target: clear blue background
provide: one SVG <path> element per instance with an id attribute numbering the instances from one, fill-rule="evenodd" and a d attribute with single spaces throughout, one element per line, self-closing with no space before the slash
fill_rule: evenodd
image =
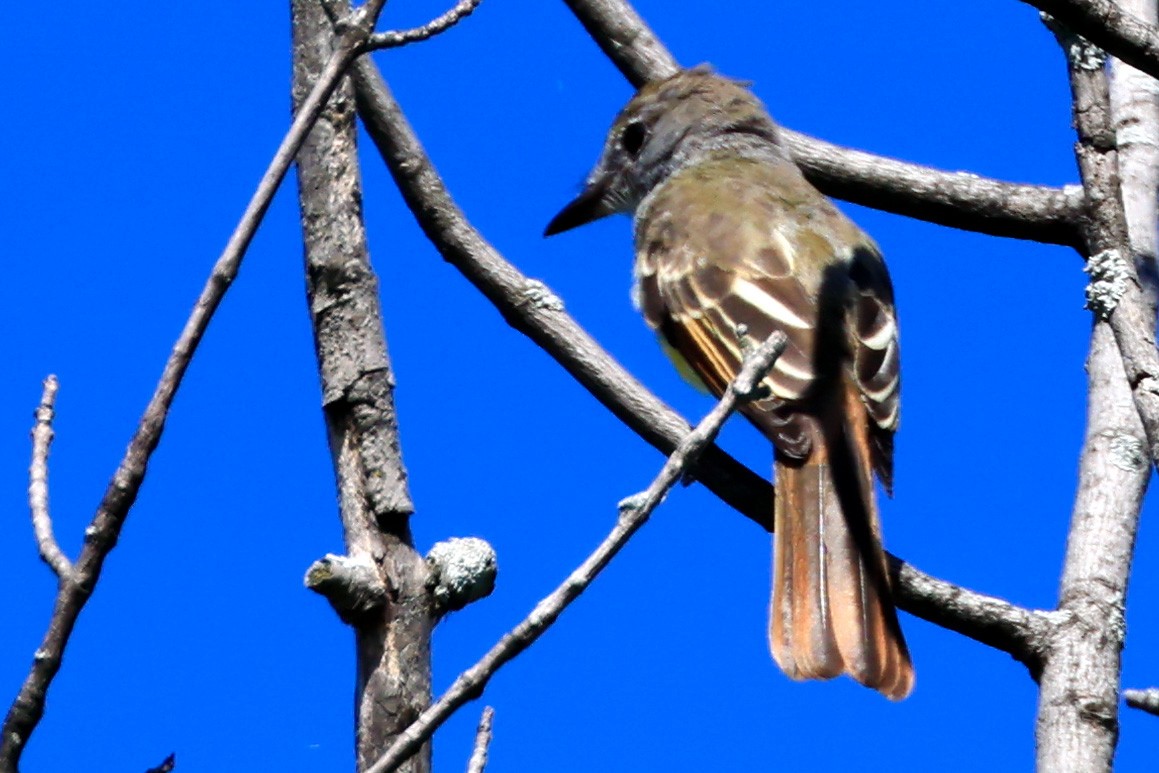
<path id="1" fill-rule="evenodd" d="M 0 63 L 7 109 L 0 125 L 4 278 L 0 291 L 0 509 L 5 523 L 0 549 L 0 705 L 14 696 L 47 623 L 56 584 L 37 558 L 26 508 L 27 434 L 43 376 L 56 372 L 62 383 L 52 467 L 52 506 L 61 543 L 73 555 L 192 304 L 289 121 L 288 2 L 185 4 L 8 3 L 0 13 Z M 141 771 L 175 750 L 180 771 L 351 770 L 352 636 L 300 581 L 314 558 L 342 548 L 304 296 L 294 183 L 280 193 L 184 383 L 138 503 L 77 630 L 24 763 L 27 771 Z M 535 647 L 500 673 L 485 696 L 497 709 L 490 770 L 1026 770 L 1032 767 L 1036 686 L 1009 656 L 903 614 L 918 670 L 916 693 L 898 706 L 848 682 L 793 685 L 773 667 L 765 646 L 769 537 L 697 486 L 676 492 L 609 570 Z M 905 382 L 895 499 L 884 506 L 888 547 L 928 572 L 1032 607 L 1054 605 L 1083 431 L 1088 319 L 1081 262 L 1071 250 L 968 234 L 850 206 L 848 210 L 880 243 L 892 267 L 903 327 Z M 497 593 L 442 623 L 434 637 L 435 689 L 442 690 L 581 560 L 613 524 L 617 500 L 646 486 L 663 461 L 503 319 L 427 245 L 367 142 L 364 197 L 396 374 L 404 453 L 418 510 L 413 523 L 420 550 L 451 535 L 482 535 L 497 548 L 501 569 Z M 791 127 L 840 143 L 950 169 L 1056 185 L 1076 180 L 1063 59 L 1032 9 L 1016 1 L 639 2 L 640 10 L 680 60 L 751 80 L 776 117 Z M 629 304 L 630 222 L 620 217 L 544 242 L 540 232 L 593 163 L 608 124 L 632 91 L 561 3 L 485 1 L 477 14 L 439 39 L 377 58 L 452 191 L 475 224 L 510 260 L 560 293 L 571 313 L 651 388 L 694 420 L 711 404 L 679 381 Z M 1145 518 L 1131 591 L 1125 685 L 1159 683 L 1156 532 Z M 463 769 L 482 702 L 472 704 L 435 736 L 436 770 Z M 1157 719 L 1124 710 L 1119 769 L 1149 770 Z M 736 420 L 721 442 L 757 470 L 769 467 L 769 445 Z M 444 2 L 395 0 L 382 27 L 418 24 L 444 9 Z"/>

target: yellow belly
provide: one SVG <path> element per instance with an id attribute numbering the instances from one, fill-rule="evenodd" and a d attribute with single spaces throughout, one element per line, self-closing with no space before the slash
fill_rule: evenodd
<path id="1" fill-rule="evenodd" d="M 678 350 L 671 346 L 662 334 L 657 333 L 657 339 L 662 349 L 676 368 L 684 380 L 702 393 L 711 394 L 711 390 L 696 373 L 688 362 Z"/>

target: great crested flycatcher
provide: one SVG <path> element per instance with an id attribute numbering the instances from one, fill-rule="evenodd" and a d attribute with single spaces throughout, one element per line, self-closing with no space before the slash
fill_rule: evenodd
<path id="1" fill-rule="evenodd" d="M 792 679 L 828 679 L 843 673 L 895 700 L 908 696 L 914 681 L 913 668 L 893 603 L 873 489 L 873 473 L 891 491 L 893 436 L 899 417 L 899 351 L 892 285 L 876 244 L 804 179 L 780 139 L 778 128 L 758 99 L 742 85 L 701 66 L 644 86 L 617 117 L 583 192 L 550 222 L 544 235 L 556 234 L 613 213 L 633 213 L 636 255 L 634 299 L 669 351 L 718 396 L 738 374 L 743 361 L 742 333 L 758 341 L 781 329 L 789 343 L 764 382 L 769 395 L 741 409 L 774 446 L 775 490 L 774 585 L 769 636 L 774 660 Z"/>

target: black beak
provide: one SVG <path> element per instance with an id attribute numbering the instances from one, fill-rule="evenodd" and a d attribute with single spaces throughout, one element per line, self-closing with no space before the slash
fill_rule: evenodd
<path id="1" fill-rule="evenodd" d="M 590 184 L 572 201 L 563 208 L 549 223 L 544 232 L 545 238 L 597 220 L 614 212 L 605 201 L 607 183 L 601 179 Z"/>

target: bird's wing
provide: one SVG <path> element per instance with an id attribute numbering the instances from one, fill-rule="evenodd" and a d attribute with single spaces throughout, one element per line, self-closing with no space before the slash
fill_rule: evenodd
<path id="1" fill-rule="evenodd" d="M 892 284 L 884 263 L 875 246 L 867 240 L 854 250 L 848 272 L 852 286 L 847 317 L 848 339 L 852 362 L 849 372 L 867 412 L 873 465 L 876 473 L 886 491 L 892 494 L 893 460 L 893 435 L 898 425 L 900 406 L 900 353 Z"/>
<path id="2" fill-rule="evenodd" d="M 655 193 L 637 224 L 637 297 L 646 319 L 715 394 L 720 394 L 740 371 L 744 348 L 737 330 L 743 325 L 749 340 L 757 344 L 776 330 L 784 331 L 789 343 L 764 382 L 772 397 L 746 406 L 745 413 L 785 454 L 800 459 L 808 454 L 813 430 L 805 412 L 821 372 L 843 365 L 841 355 L 818 361 L 818 340 L 833 341 L 822 350 L 850 353 L 847 371 L 856 385 L 873 427 L 874 466 L 883 482 L 889 483 L 892 434 L 897 422 L 898 386 L 897 330 L 888 275 L 873 243 L 790 167 L 732 159 L 679 172 Z M 821 312 L 828 303 L 836 304 L 836 314 Z"/>

